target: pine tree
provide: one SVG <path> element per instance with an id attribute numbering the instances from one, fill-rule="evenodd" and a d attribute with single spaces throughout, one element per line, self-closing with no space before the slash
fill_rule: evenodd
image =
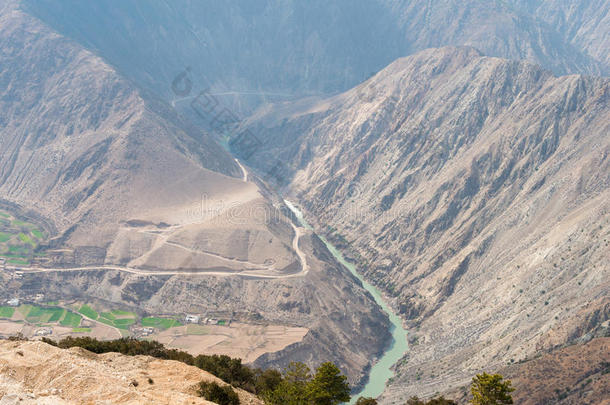
<path id="1" fill-rule="evenodd" d="M 311 402 L 316 405 L 335 405 L 342 402 L 346 402 L 350 400 L 350 391 L 347 379 L 341 372 L 336 365 L 330 362 L 324 362 L 317 369 L 314 378 L 307 386 L 307 393 Z"/>
<path id="2" fill-rule="evenodd" d="M 471 387 L 471 391 L 473 398 L 470 404 L 477 405 L 502 405 L 513 404 L 513 400 L 510 394 L 514 389 L 511 385 L 511 381 L 509 380 L 503 381 L 503 377 L 499 374 L 490 375 L 486 373 L 476 375 L 473 379 Z"/>

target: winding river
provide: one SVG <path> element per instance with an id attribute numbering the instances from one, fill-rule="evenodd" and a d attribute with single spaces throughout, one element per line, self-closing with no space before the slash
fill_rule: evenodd
<path id="1" fill-rule="evenodd" d="M 341 253 L 330 243 L 323 237 L 318 235 L 323 242 L 334 257 L 342 264 L 357 278 L 361 281 L 363 286 L 373 297 L 376 303 L 380 306 L 382 310 L 388 314 L 391 325 L 392 342 L 379 360 L 374 364 L 370 370 L 368 382 L 362 390 L 354 396 L 350 403 L 354 404 L 359 396 L 376 398 L 381 395 L 385 388 L 386 384 L 394 375 L 391 366 L 395 364 L 404 354 L 408 350 L 407 333 L 402 324 L 401 320 L 384 301 L 381 295 L 377 289 L 366 281 L 357 271 L 355 266 L 344 259 Z M 295 215 L 302 226 L 308 229 L 313 230 L 311 226 L 306 222 L 301 211 L 295 205 L 288 201 L 284 200 L 285 204 Z"/>

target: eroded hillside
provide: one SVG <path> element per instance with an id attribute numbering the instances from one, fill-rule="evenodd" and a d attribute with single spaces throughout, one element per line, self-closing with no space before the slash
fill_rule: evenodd
<path id="1" fill-rule="evenodd" d="M 607 318 L 609 237 L 610 134 L 609 80 L 578 75 L 557 77 L 535 65 L 485 56 L 471 48 L 446 48 L 429 50 L 399 60 L 363 84 L 347 92 L 321 102 L 281 105 L 259 111 L 248 128 L 267 142 L 269 149 L 254 156 L 252 161 L 263 173 L 275 158 L 284 162 L 291 179 L 289 188 L 321 231 L 350 251 L 364 274 L 386 292 L 411 327 L 411 348 L 388 392 L 388 400 L 403 398 L 410 392 L 429 394 L 468 379 L 475 371 L 523 359 L 539 350 L 577 339 L 597 328 Z"/>

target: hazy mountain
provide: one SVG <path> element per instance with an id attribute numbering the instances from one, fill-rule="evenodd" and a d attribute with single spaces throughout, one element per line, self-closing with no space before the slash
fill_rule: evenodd
<path id="1" fill-rule="evenodd" d="M 411 346 L 382 399 L 386 403 L 464 386 L 478 370 L 495 370 L 551 349 L 607 334 L 609 312 L 610 80 L 599 76 L 609 73 L 609 1 L 519 0 L 493 1 L 338 0 L 333 2 L 261 0 L 212 1 L 154 0 L 96 1 L 0 0 L 0 205 L 39 224 L 50 237 L 32 267 L 13 277 L 13 271 L 0 272 L 0 298 L 44 293 L 47 299 L 88 299 L 125 306 L 147 314 L 209 313 L 220 309 L 242 320 L 307 327 L 305 339 L 257 359 L 256 364 L 281 367 L 296 359 L 314 366 L 329 359 L 337 363 L 353 384 L 361 384 L 390 339 L 388 318 L 365 289 L 333 256 L 315 233 L 298 226 L 279 193 L 294 197 L 314 225 L 357 263 L 359 270 L 382 290 L 410 329 Z M 205 99 L 241 122 L 237 135 L 254 134 L 257 153 L 231 141 L 237 162 L 191 107 L 206 88 Z"/>
<path id="2" fill-rule="evenodd" d="M 287 209 L 270 191 L 247 179 L 247 171 L 207 134 L 183 121 L 169 105 L 144 92 L 96 55 L 59 34 L 35 18 L 19 10 L 17 2 L 4 1 L 0 9 L 0 203 L 39 222 L 51 239 L 35 265 L 54 270 L 35 269 L 21 278 L 11 279 L 11 272 L 1 272 L 0 297 L 4 300 L 16 295 L 32 296 L 41 293 L 59 300 L 96 299 L 156 313 L 183 314 L 185 310 L 241 312 L 256 319 L 306 327 L 310 331 L 303 341 L 262 362 L 280 365 L 299 358 L 313 366 L 329 358 L 341 365 L 353 384 L 359 383 L 371 361 L 380 353 L 388 340 L 387 319 L 356 279 L 332 258 L 319 240 L 293 224 Z M 210 274 L 189 276 L 190 272 Z"/>
<path id="3" fill-rule="evenodd" d="M 515 7 L 534 16 L 539 20 L 545 22 L 563 37 L 565 42 L 570 44 L 596 59 L 603 65 L 606 76 L 609 72 L 610 60 L 610 33 L 608 28 L 610 24 L 610 3 L 606 0 L 596 0 L 580 2 L 565 0 L 511 0 Z"/>
<path id="4" fill-rule="evenodd" d="M 392 401 L 413 392 L 431 394 L 460 381 L 466 383 L 475 371 L 526 358 L 545 348 L 553 347 L 595 332 L 609 315 L 603 309 L 608 300 L 609 281 L 608 254 L 610 183 L 610 115 L 609 100 L 610 80 L 576 75 L 557 77 L 533 64 L 483 56 L 473 48 L 445 48 L 429 50 L 398 60 L 366 82 L 350 91 L 319 102 L 287 103 L 263 109 L 251 119 L 249 129 L 263 139 L 268 149 L 253 156 L 250 162 L 265 172 L 274 158 L 285 162 L 292 180 L 288 187 L 327 236 L 351 251 L 361 270 L 389 295 L 412 329 L 412 346 L 389 390 Z"/>
<path id="5" fill-rule="evenodd" d="M 176 97 L 171 91 L 172 80 L 187 67 L 198 90 L 211 87 L 228 98 L 227 102 L 247 112 L 250 106 L 262 102 L 343 91 L 359 83 L 397 58 L 431 47 L 447 45 L 471 45 L 488 55 L 527 60 L 543 65 L 559 74 L 609 72 L 605 47 L 609 27 L 593 11 L 608 7 L 608 1 L 597 1 L 595 6 L 581 3 L 570 7 L 569 27 L 556 24 L 557 13 L 545 13 L 546 5 L 535 7 L 529 2 L 514 1 L 512 5 L 503 1 L 453 0 L 433 1 L 397 0 L 288 1 L 266 0 L 212 1 L 97 1 L 93 3 L 71 0 L 59 2 L 44 0 L 26 0 L 27 8 L 56 29 L 97 52 L 131 79 L 169 99 Z M 565 32 L 577 29 L 575 34 Z"/>
<path id="6" fill-rule="evenodd" d="M 552 70 L 557 74 L 575 73 L 596 74 L 603 72 L 608 73 L 610 66 L 605 58 L 599 58 L 599 53 L 583 45 L 588 41 L 596 42 L 600 36 L 607 36 L 610 32 L 607 25 L 598 24 L 599 16 L 589 12 L 595 8 L 582 2 L 569 2 L 573 11 L 569 23 L 578 26 L 595 25 L 596 29 L 588 31 L 581 31 L 581 42 L 575 41 L 553 22 L 537 17 L 546 4 L 534 10 L 527 1 L 521 2 L 492 1 L 483 2 L 475 0 L 464 1 L 448 0 L 422 2 L 409 0 L 387 0 L 393 15 L 397 17 L 400 30 L 413 51 L 448 45 L 466 45 L 475 47 L 487 55 L 534 62 Z M 609 8 L 610 1 L 596 1 L 598 7 Z"/>

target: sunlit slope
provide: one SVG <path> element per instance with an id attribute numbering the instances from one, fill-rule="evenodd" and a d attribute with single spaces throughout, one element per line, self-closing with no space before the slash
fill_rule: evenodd
<path id="1" fill-rule="evenodd" d="M 572 341 L 597 329 L 606 318 L 597 316 L 607 303 L 610 190 L 610 138 L 609 79 L 574 75 L 557 77 L 533 64 L 483 56 L 473 48 L 444 48 L 428 50 L 397 61 L 366 82 L 352 90 L 320 102 L 286 104 L 261 110 L 251 121 L 249 129 L 273 146 L 252 156 L 251 163 L 265 173 L 276 159 L 284 162 L 292 180 L 289 188 L 322 232 L 349 251 L 367 277 L 387 293 L 413 330 L 411 350 L 390 391 L 398 397 L 414 390 L 430 394 L 461 379 L 467 382 L 474 371 L 527 357 L 539 350 Z"/>

